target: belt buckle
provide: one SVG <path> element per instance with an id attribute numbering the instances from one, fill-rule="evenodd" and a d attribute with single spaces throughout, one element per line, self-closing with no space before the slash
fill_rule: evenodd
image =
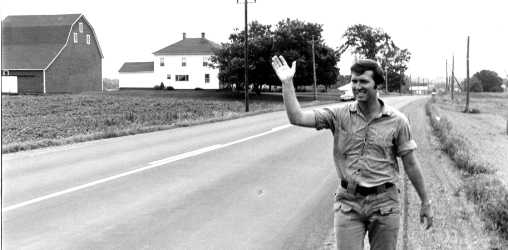
<path id="1" fill-rule="evenodd" d="M 348 192 L 354 195 L 355 193 L 356 195 L 357 189 L 357 185 L 356 183 L 351 181 L 347 181 L 347 192 Z"/>
<path id="2" fill-rule="evenodd" d="M 382 193 L 386 191 L 386 184 L 383 184 L 376 187 L 376 193 L 378 194 Z"/>

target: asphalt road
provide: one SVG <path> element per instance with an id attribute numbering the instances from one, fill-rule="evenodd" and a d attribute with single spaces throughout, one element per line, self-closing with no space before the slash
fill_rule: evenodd
<path id="1" fill-rule="evenodd" d="M 83 143 L 60 147 L 3 155 L 2 160 L 2 249 L 312 249 L 321 246 L 332 226 L 332 202 L 337 179 L 332 160 L 332 139 L 330 132 L 290 126 L 284 112 L 276 112 L 222 122 Z M 399 107 L 419 97 L 394 97 L 385 99 L 388 104 Z"/>

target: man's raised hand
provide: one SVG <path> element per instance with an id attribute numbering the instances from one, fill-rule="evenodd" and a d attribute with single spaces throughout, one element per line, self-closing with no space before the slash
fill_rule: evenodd
<path id="1" fill-rule="evenodd" d="M 296 61 L 293 61 L 292 66 L 293 67 L 289 67 L 286 61 L 283 56 L 273 56 L 272 59 L 272 66 L 278 77 L 281 81 L 283 83 L 291 82 L 295 73 L 296 67 Z"/>

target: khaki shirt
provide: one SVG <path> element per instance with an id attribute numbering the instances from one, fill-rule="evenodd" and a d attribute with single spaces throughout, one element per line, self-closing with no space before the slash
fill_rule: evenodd
<path id="1" fill-rule="evenodd" d="M 338 174 L 340 179 L 357 182 L 360 186 L 371 187 L 383 184 L 389 182 L 396 184 L 399 178 L 399 168 L 396 157 L 401 156 L 410 151 L 416 149 L 417 146 L 411 135 L 411 131 L 409 122 L 405 115 L 398 111 L 384 104 L 382 100 L 378 99 L 381 105 L 382 110 L 379 116 L 372 119 L 369 123 L 359 109 L 357 101 L 341 107 L 331 108 L 322 108 L 314 110 L 317 130 L 325 128 L 332 131 L 334 139 L 333 155 Z"/>

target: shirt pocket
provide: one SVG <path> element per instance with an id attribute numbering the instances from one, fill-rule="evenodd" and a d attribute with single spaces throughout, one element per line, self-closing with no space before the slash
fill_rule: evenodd
<path id="1" fill-rule="evenodd" d="M 369 143 L 374 150 L 374 152 L 378 152 L 377 156 L 386 159 L 391 159 L 393 158 L 394 150 L 394 130 L 386 130 L 384 131 L 379 131 L 374 134 L 372 138 L 373 138 Z"/>
<path id="2" fill-rule="evenodd" d="M 374 131 L 373 139 L 372 143 L 380 147 L 393 147 L 394 134 L 394 130 L 382 130 L 378 131 Z"/>

